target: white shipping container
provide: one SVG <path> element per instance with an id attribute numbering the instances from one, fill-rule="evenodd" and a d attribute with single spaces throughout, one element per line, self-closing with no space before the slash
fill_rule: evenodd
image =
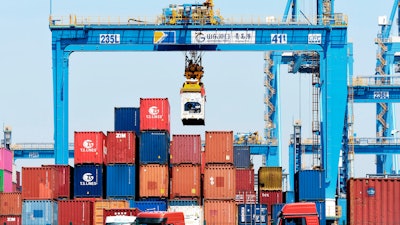
<path id="1" fill-rule="evenodd" d="M 173 212 L 183 212 L 184 214 L 185 221 L 185 225 L 203 225 L 204 223 L 204 211 L 202 206 L 169 206 L 168 211 Z"/>
<path id="2" fill-rule="evenodd" d="M 204 124 L 205 114 L 205 96 L 201 95 L 203 94 L 199 92 L 182 92 L 181 95 L 181 119 L 184 120 L 190 120 L 194 121 L 196 120 L 203 121 Z"/>

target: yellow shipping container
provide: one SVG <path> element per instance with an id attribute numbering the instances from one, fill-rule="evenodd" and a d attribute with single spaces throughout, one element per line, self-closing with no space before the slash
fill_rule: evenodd
<path id="1" fill-rule="evenodd" d="M 103 209 L 116 209 L 129 208 L 129 202 L 125 200 L 108 200 L 105 199 L 101 200 L 96 200 L 94 204 L 94 217 L 95 225 L 102 225 L 104 224 L 103 217 Z"/>
<path id="2" fill-rule="evenodd" d="M 258 171 L 258 188 L 259 190 L 268 191 L 274 191 L 276 190 L 281 191 L 282 189 L 282 167 L 260 167 Z"/>

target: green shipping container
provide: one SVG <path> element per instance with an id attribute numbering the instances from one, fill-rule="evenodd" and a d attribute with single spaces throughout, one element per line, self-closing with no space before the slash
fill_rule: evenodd
<path id="1" fill-rule="evenodd" d="M 260 167 L 258 171 L 258 189 L 264 191 L 281 191 L 282 189 L 282 167 Z"/>

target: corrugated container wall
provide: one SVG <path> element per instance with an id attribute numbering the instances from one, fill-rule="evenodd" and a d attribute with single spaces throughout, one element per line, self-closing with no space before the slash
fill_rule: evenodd
<path id="1" fill-rule="evenodd" d="M 57 201 L 49 200 L 23 200 L 22 207 L 22 224 L 25 225 L 54 225 L 58 224 L 58 205 Z"/>
<path id="2" fill-rule="evenodd" d="M 70 198 L 72 197 L 73 189 L 73 169 L 74 168 L 69 165 L 42 165 L 42 167 L 51 167 L 55 168 L 56 184 L 56 188 L 57 198 Z"/>
<path id="3" fill-rule="evenodd" d="M 93 201 L 87 200 L 83 200 L 75 199 L 73 200 L 59 200 L 58 203 L 58 221 L 60 225 L 64 224 L 66 225 L 70 224 L 85 225 L 92 225 L 94 216 L 93 211 Z"/>
<path id="4" fill-rule="evenodd" d="M 129 206 L 132 207 L 137 208 L 141 211 L 167 211 L 167 201 L 165 200 L 137 200 L 139 201 L 135 201 Z"/>
<path id="5" fill-rule="evenodd" d="M 267 190 L 265 191 L 272 190 L 282 190 L 282 167 L 260 167 L 258 171 L 258 189 L 261 190 Z"/>
<path id="6" fill-rule="evenodd" d="M 264 224 L 265 225 L 269 224 L 268 221 L 268 214 L 267 205 L 263 204 L 239 204 L 238 207 L 238 224 L 241 225 L 252 225 L 256 224 L 260 225 Z"/>
<path id="7" fill-rule="evenodd" d="M 301 170 L 296 173 L 294 178 L 295 180 L 295 201 L 323 201 L 325 198 L 325 174 L 323 170 Z"/>
<path id="8" fill-rule="evenodd" d="M 94 203 L 94 225 L 103 225 L 103 217 L 104 209 L 122 209 L 129 208 L 129 204 L 127 201 L 123 200 L 109 200 L 105 199 L 103 200 L 96 200 Z"/>
<path id="9" fill-rule="evenodd" d="M 168 132 L 162 131 L 148 131 L 146 132 L 142 132 L 140 137 L 139 158 L 139 164 L 168 164 L 169 160 L 169 154 L 170 140 Z"/>
<path id="10" fill-rule="evenodd" d="M 13 192 L 11 193 L 0 193 L 0 215 L 21 215 L 22 211 L 22 197 L 20 192 Z"/>
<path id="11" fill-rule="evenodd" d="M 105 157 L 105 165 L 118 163 L 125 164 L 135 164 L 136 154 L 136 143 L 137 139 L 135 133 L 131 131 L 108 131 L 107 134 L 106 141 L 107 149 L 107 153 Z"/>
<path id="12" fill-rule="evenodd" d="M 12 172 L 13 158 L 13 154 L 11 150 L 4 148 L 0 148 L 0 170 L 5 170 L 11 172 Z"/>
<path id="13" fill-rule="evenodd" d="M 20 215 L 0 215 L 0 224 L 9 225 L 22 225 L 22 219 Z"/>
<path id="14" fill-rule="evenodd" d="M 400 179 L 392 178 L 352 178 L 348 180 L 348 189 L 347 198 L 348 210 L 347 217 L 350 225 L 367 224 L 400 224 Z"/>
<path id="15" fill-rule="evenodd" d="M 172 141 L 170 152 L 170 163 L 173 164 L 189 163 L 194 164 L 201 164 L 201 136 L 199 135 L 192 135 L 188 134 L 188 135 L 183 134 L 179 135 L 175 134 L 172 137 Z"/>
<path id="16" fill-rule="evenodd" d="M 214 163 L 227 163 L 234 164 L 233 147 L 233 131 L 206 131 L 205 134 L 205 164 Z"/>
<path id="17" fill-rule="evenodd" d="M 0 192 L 11 192 L 13 191 L 12 178 L 12 172 L 10 171 L 4 170 L 0 170 Z"/>
<path id="18" fill-rule="evenodd" d="M 164 131 L 168 131 L 170 134 L 170 106 L 168 98 L 140 98 L 140 130 L 143 131 L 155 130 Z"/>
<path id="19" fill-rule="evenodd" d="M 140 109 L 137 107 L 115 107 L 114 110 L 114 130 L 117 131 L 132 131 L 139 135 L 140 131 Z"/>
<path id="20" fill-rule="evenodd" d="M 120 164 L 110 165 L 106 166 L 106 198 L 135 198 L 136 188 L 136 165 Z"/>
<path id="21" fill-rule="evenodd" d="M 234 164 L 236 168 L 249 168 L 252 166 L 250 158 L 250 147 L 248 146 L 244 146 L 236 145 L 233 147 L 234 151 Z"/>
<path id="22" fill-rule="evenodd" d="M 236 195 L 236 170 L 234 166 L 227 164 L 208 164 L 205 168 L 204 176 L 203 189 L 203 195 L 204 199 L 235 199 Z"/>
<path id="23" fill-rule="evenodd" d="M 180 165 L 176 165 L 171 168 L 172 172 L 171 179 L 171 186 L 170 197 L 171 199 L 178 198 L 196 198 L 200 199 L 201 195 L 201 169 L 200 165 L 186 164 L 182 164 Z"/>
<path id="24" fill-rule="evenodd" d="M 247 169 L 243 168 L 236 168 L 236 190 L 237 192 L 254 191 L 254 185 L 255 187 L 254 178 L 254 169 L 252 168 Z"/>
<path id="25" fill-rule="evenodd" d="M 210 225 L 237 225 L 237 208 L 236 204 L 234 200 L 204 200 L 204 214 L 205 224 Z"/>
<path id="26" fill-rule="evenodd" d="M 103 197 L 104 192 L 103 187 L 103 165 L 75 165 L 74 172 L 74 197 L 92 198 Z"/>
<path id="27" fill-rule="evenodd" d="M 278 190 L 277 191 L 259 190 L 258 194 L 259 196 L 258 200 L 260 204 L 266 204 L 268 207 L 268 209 L 271 209 L 274 204 L 282 203 L 283 201 L 283 192 Z M 271 211 L 268 212 L 271 213 Z"/>
<path id="28" fill-rule="evenodd" d="M 149 197 L 168 198 L 169 192 L 169 169 L 168 165 L 154 164 L 149 164 L 145 165 L 139 165 L 139 197 L 145 198 Z"/>
<path id="29" fill-rule="evenodd" d="M 22 182 L 23 186 L 22 191 L 22 199 L 25 200 L 51 199 L 57 199 L 57 191 L 56 184 L 58 181 L 56 175 L 56 171 L 54 167 L 22 167 Z"/>
<path id="30" fill-rule="evenodd" d="M 235 200 L 237 204 L 256 204 L 257 202 L 257 196 L 256 191 L 236 191 L 236 196 Z"/>
<path id="31" fill-rule="evenodd" d="M 107 154 L 107 149 L 105 144 L 106 138 L 105 134 L 102 132 L 74 132 L 74 165 L 81 164 L 103 164 L 105 155 Z"/>

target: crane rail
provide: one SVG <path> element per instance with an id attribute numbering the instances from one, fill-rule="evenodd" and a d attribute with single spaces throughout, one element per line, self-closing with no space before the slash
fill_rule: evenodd
<path id="1" fill-rule="evenodd" d="M 54 143 L 17 143 L 10 146 L 11 150 L 43 150 L 54 151 Z M 74 148 L 74 143 L 69 143 L 68 149 L 71 150 L 75 149 Z"/>

